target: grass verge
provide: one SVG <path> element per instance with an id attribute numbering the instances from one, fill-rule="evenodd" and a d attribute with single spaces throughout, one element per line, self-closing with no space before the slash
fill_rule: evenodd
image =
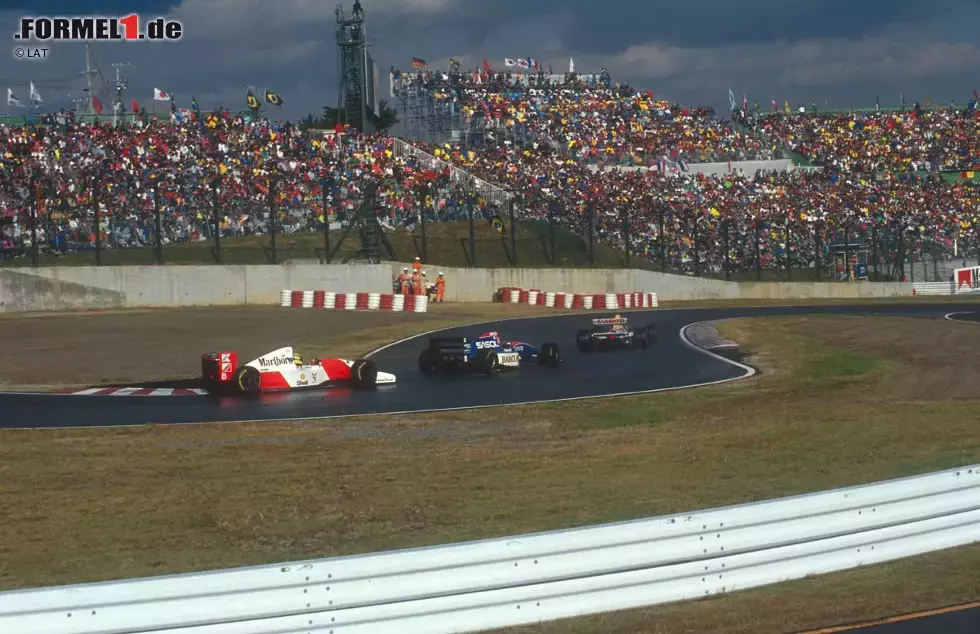
<path id="1" fill-rule="evenodd" d="M 1 431 L 0 439 L 0 587 L 7 588 L 86 581 L 372 551 L 589 524 L 744 502 L 912 474 L 980 461 L 975 415 L 980 384 L 973 375 L 974 325 L 888 318 L 821 317 L 739 320 L 725 324 L 725 335 L 746 345 L 764 374 L 744 382 L 688 392 L 530 406 L 490 410 L 320 422 L 262 423 L 91 430 Z M 948 398 L 950 377 L 962 387 L 954 399 Z M 943 584 L 938 575 L 926 585 Z"/>

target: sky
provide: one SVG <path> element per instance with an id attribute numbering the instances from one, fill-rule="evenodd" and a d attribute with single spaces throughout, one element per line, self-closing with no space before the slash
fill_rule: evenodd
<path id="1" fill-rule="evenodd" d="M 475 69 L 486 56 L 494 66 L 502 66 L 504 57 L 533 57 L 558 72 L 567 70 L 570 57 L 579 73 L 605 67 L 614 78 L 684 105 L 712 105 L 722 117 L 728 114 L 728 91 L 768 109 L 770 102 L 836 107 L 898 105 L 900 98 L 965 103 L 980 84 L 980 2 L 969 0 L 703 0 L 692 2 L 641 0 L 493 0 L 362 0 L 371 52 L 381 72 L 381 92 L 387 97 L 387 70 L 391 65 L 408 69 L 414 56 L 446 69 L 450 56 Z M 283 107 L 267 106 L 270 118 L 296 120 L 337 100 L 337 54 L 334 29 L 336 1 L 303 0 L 0 0 L 0 30 L 10 33 L 10 50 L 0 57 L 0 81 L 26 103 L 29 81 L 34 81 L 47 107 L 71 106 L 71 97 L 82 97 L 84 53 L 79 43 L 26 44 L 49 48 L 46 59 L 16 59 L 13 35 L 21 16 L 140 15 L 143 21 L 160 16 L 182 21 L 184 36 L 179 42 L 93 43 L 93 57 L 110 87 L 117 61 L 131 64 L 122 71 L 129 83 L 124 102 L 135 98 L 150 111 L 153 87 L 172 93 L 178 107 L 188 107 L 193 95 L 203 110 L 219 106 L 245 110 L 245 85 L 272 89 L 283 97 Z M 344 0 L 348 14 L 354 0 Z"/>

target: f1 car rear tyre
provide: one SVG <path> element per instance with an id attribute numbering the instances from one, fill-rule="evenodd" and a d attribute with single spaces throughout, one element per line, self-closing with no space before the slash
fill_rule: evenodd
<path id="1" fill-rule="evenodd" d="M 376 364 L 372 361 L 368 359 L 361 359 L 354 361 L 351 367 L 351 377 L 355 388 L 362 389 L 375 389 L 377 385 L 377 376 L 378 370 Z"/>
<path id="2" fill-rule="evenodd" d="M 657 343 L 657 337 L 655 327 L 652 325 L 647 325 L 646 329 L 648 333 L 649 345 L 652 346 Z"/>
<path id="3" fill-rule="evenodd" d="M 437 374 L 440 368 L 437 363 L 437 359 L 431 348 L 424 348 L 420 353 L 418 359 L 419 368 L 423 375 L 430 376 Z"/>
<path id="4" fill-rule="evenodd" d="M 484 374 L 491 375 L 497 367 L 498 361 L 496 351 L 489 349 L 480 349 L 475 358 L 474 366 L 477 371 Z"/>
<path id="5" fill-rule="evenodd" d="M 234 384 L 240 393 L 247 394 L 255 394 L 259 392 L 261 382 L 261 378 L 259 370 L 250 366 L 243 366 L 238 368 L 233 376 Z"/>
<path id="6" fill-rule="evenodd" d="M 591 338 L 592 331 L 587 329 L 582 329 L 577 331 L 576 338 L 576 345 L 579 352 L 589 352 L 592 347 L 592 336 Z"/>
<path id="7" fill-rule="evenodd" d="M 553 342 L 548 342 L 543 344 L 540 353 L 540 360 L 541 364 L 551 368 L 556 368 L 559 366 L 561 359 L 559 349 L 557 344 Z"/>
<path id="8" fill-rule="evenodd" d="M 649 330 L 645 327 L 639 327 L 634 330 L 634 340 L 639 348 L 644 350 L 648 348 L 650 344 L 649 337 Z"/>

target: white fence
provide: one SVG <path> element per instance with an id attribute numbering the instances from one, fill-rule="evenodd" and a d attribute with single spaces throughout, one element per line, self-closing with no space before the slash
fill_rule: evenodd
<path id="1" fill-rule="evenodd" d="M 400 139 L 394 139 L 393 154 L 398 157 L 411 156 L 418 158 L 426 168 L 440 171 L 448 167 L 450 174 L 450 182 L 455 183 L 460 183 L 473 189 L 487 200 L 500 205 L 506 205 L 514 196 L 510 191 L 484 180 L 449 162 L 439 158 Z"/>
<path id="2" fill-rule="evenodd" d="M 64 634 L 161 632 L 187 634 L 278 634 L 289 633 L 356 634 L 390 632 L 402 634 L 468 632 L 697 598 L 871 564 L 980 541 L 980 465 L 923 476 L 733 507 L 586 528 L 403 551 L 174 576 L 0 593 L 0 631 L 21 634 Z"/>
<path id="3" fill-rule="evenodd" d="M 951 279 L 949 281 L 913 283 L 913 295 L 946 295 L 975 294 L 980 293 L 980 266 L 957 268 L 952 271 Z"/>

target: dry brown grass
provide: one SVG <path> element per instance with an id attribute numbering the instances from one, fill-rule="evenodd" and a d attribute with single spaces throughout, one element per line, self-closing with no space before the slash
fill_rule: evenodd
<path id="1" fill-rule="evenodd" d="M 317 422 L 235 424 L 96 430 L 0 431 L 0 571 L 0 587 L 7 588 L 147 575 L 379 550 L 604 522 L 756 500 L 980 462 L 980 439 L 976 434 L 979 382 L 970 360 L 975 354 L 975 324 L 874 317 L 809 317 L 727 321 L 723 332 L 748 348 L 764 374 L 748 381 L 689 392 L 531 406 L 492 410 Z M 979 548 L 965 548 L 864 570 L 699 602 L 528 628 L 522 632 L 777 632 L 978 598 Z M 946 371 L 949 381 L 932 376 Z"/>
<path id="2" fill-rule="evenodd" d="M 237 424 L 99 430 L 7 431 L 0 433 L 0 514 L 9 520 L 0 525 L 0 584 L 7 587 L 87 580 L 348 553 L 587 524 L 747 501 L 897 476 L 978 461 L 975 401 L 931 400 L 889 403 L 889 387 L 911 370 L 900 355 L 874 357 L 820 343 L 860 327 L 894 339 L 923 341 L 922 354 L 944 355 L 926 331 L 931 328 L 957 333 L 947 344 L 969 346 L 971 325 L 903 320 L 822 317 L 736 321 L 726 333 L 760 352 L 755 358 L 767 372 L 748 382 L 692 392 L 523 407 L 493 410 L 321 422 Z M 882 354 L 896 348 L 884 342 Z"/>

